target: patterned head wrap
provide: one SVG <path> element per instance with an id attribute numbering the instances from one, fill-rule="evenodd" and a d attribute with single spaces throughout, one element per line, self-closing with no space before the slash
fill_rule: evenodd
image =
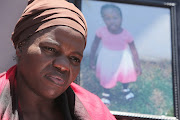
<path id="1" fill-rule="evenodd" d="M 64 0 L 29 0 L 28 4 L 18 22 L 15 27 L 14 31 L 12 34 L 12 40 L 14 44 L 15 48 L 16 47 L 18 43 L 23 41 L 25 40 L 34 34 L 44 29 L 54 26 L 67 26 L 77 31 L 83 35 L 86 44 L 87 34 L 87 25 L 84 17 L 80 10 L 71 3 L 68 2 Z"/>

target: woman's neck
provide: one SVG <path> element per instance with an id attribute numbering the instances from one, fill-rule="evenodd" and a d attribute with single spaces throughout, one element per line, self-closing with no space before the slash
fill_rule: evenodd
<path id="1" fill-rule="evenodd" d="M 22 109 L 26 109 L 24 108 L 28 109 L 28 112 L 31 108 L 34 112 L 35 108 L 36 110 L 46 108 L 51 108 L 53 105 L 53 100 L 44 98 L 36 93 L 29 87 L 26 84 L 25 80 L 23 80 L 23 77 L 17 73 L 16 79 L 17 81 L 17 87 L 18 99 L 21 104 L 22 108 Z"/>
<path id="2" fill-rule="evenodd" d="M 30 88 L 25 85 L 26 84 L 25 82 L 20 75 L 17 74 L 16 78 L 17 82 L 17 88 L 18 102 L 20 106 L 20 110 L 22 113 L 24 120 L 29 120 L 30 118 L 34 120 L 39 120 L 37 119 L 42 118 L 44 117 L 49 119 L 52 118 L 54 119 L 54 117 L 60 118 L 61 116 L 61 119 L 63 115 L 61 113 L 60 108 L 57 107 L 59 106 L 56 106 L 53 99 L 48 99 L 41 96 L 32 91 Z"/>
<path id="3" fill-rule="evenodd" d="M 20 109 L 22 113 L 23 117 L 24 120 L 38 120 L 42 119 L 45 120 L 49 120 L 64 119 L 63 114 L 61 112 L 59 107 L 55 105 L 55 104 L 54 100 L 46 99 L 40 96 L 39 96 L 32 91 L 28 90 L 28 88 L 26 87 L 22 87 L 24 86 L 22 80 L 17 80 L 17 85 L 18 101 L 20 105 Z"/>

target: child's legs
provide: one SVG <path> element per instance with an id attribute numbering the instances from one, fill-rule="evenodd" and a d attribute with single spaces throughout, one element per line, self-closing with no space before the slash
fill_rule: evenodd
<path id="1" fill-rule="evenodd" d="M 129 83 L 122 83 L 123 89 L 128 89 Z"/>
<path id="2" fill-rule="evenodd" d="M 110 96 L 110 89 L 103 88 L 103 93 L 109 94 Z"/>
<path id="3" fill-rule="evenodd" d="M 111 95 L 110 97 L 110 89 L 107 89 L 103 87 L 102 98 L 101 99 L 104 104 L 108 106 L 107 107 L 111 104 L 110 99 Z"/>
<path id="4" fill-rule="evenodd" d="M 126 101 L 127 100 L 135 97 L 134 96 L 134 95 L 132 91 L 128 88 L 129 84 L 130 83 L 122 83 L 123 88 L 123 92 L 125 96 Z"/>

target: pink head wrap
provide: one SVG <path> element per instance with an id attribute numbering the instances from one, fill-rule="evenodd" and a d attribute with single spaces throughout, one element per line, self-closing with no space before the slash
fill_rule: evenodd
<path id="1" fill-rule="evenodd" d="M 15 27 L 14 31 L 12 34 L 12 40 L 14 44 L 15 47 L 18 45 L 16 44 L 25 40 L 34 34 L 44 29 L 54 26 L 67 26 L 77 31 L 82 34 L 85 40 L 85 44 L 86 43 L 87 35 L 87 25 L 84 17 L 80 10 L 71 3 L 68 2 L 64 0 L 29 0 L 28 5 L 25 9 L 23 13 Z"/>

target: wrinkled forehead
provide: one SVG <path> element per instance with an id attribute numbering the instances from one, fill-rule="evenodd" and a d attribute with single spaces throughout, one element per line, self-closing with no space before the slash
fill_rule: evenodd
<path id="1" fill-rule="evenodd" d="M 85 43 L 83 35 L 81 34 L 77 31 L 72 28 L 71 28 L 67 26 L 52 26 L 54 27 L 50 27 L 46 29 L 40 31 L 34 34 L 30 37 L 29 38 L 27 41 L 31 44 L 35 42 L 37 43 L 42 42 L 45 38 L 47 42 L 48 41 L 53 42 L 54 40 L 61 39 L 61 38 L 67 41 L 72 43 L 77 44 L 77 42 L 75 39 L 79 40 L 78 41 L 78 42 L 82 43 L 83 50 L 85 47 Z"/>

